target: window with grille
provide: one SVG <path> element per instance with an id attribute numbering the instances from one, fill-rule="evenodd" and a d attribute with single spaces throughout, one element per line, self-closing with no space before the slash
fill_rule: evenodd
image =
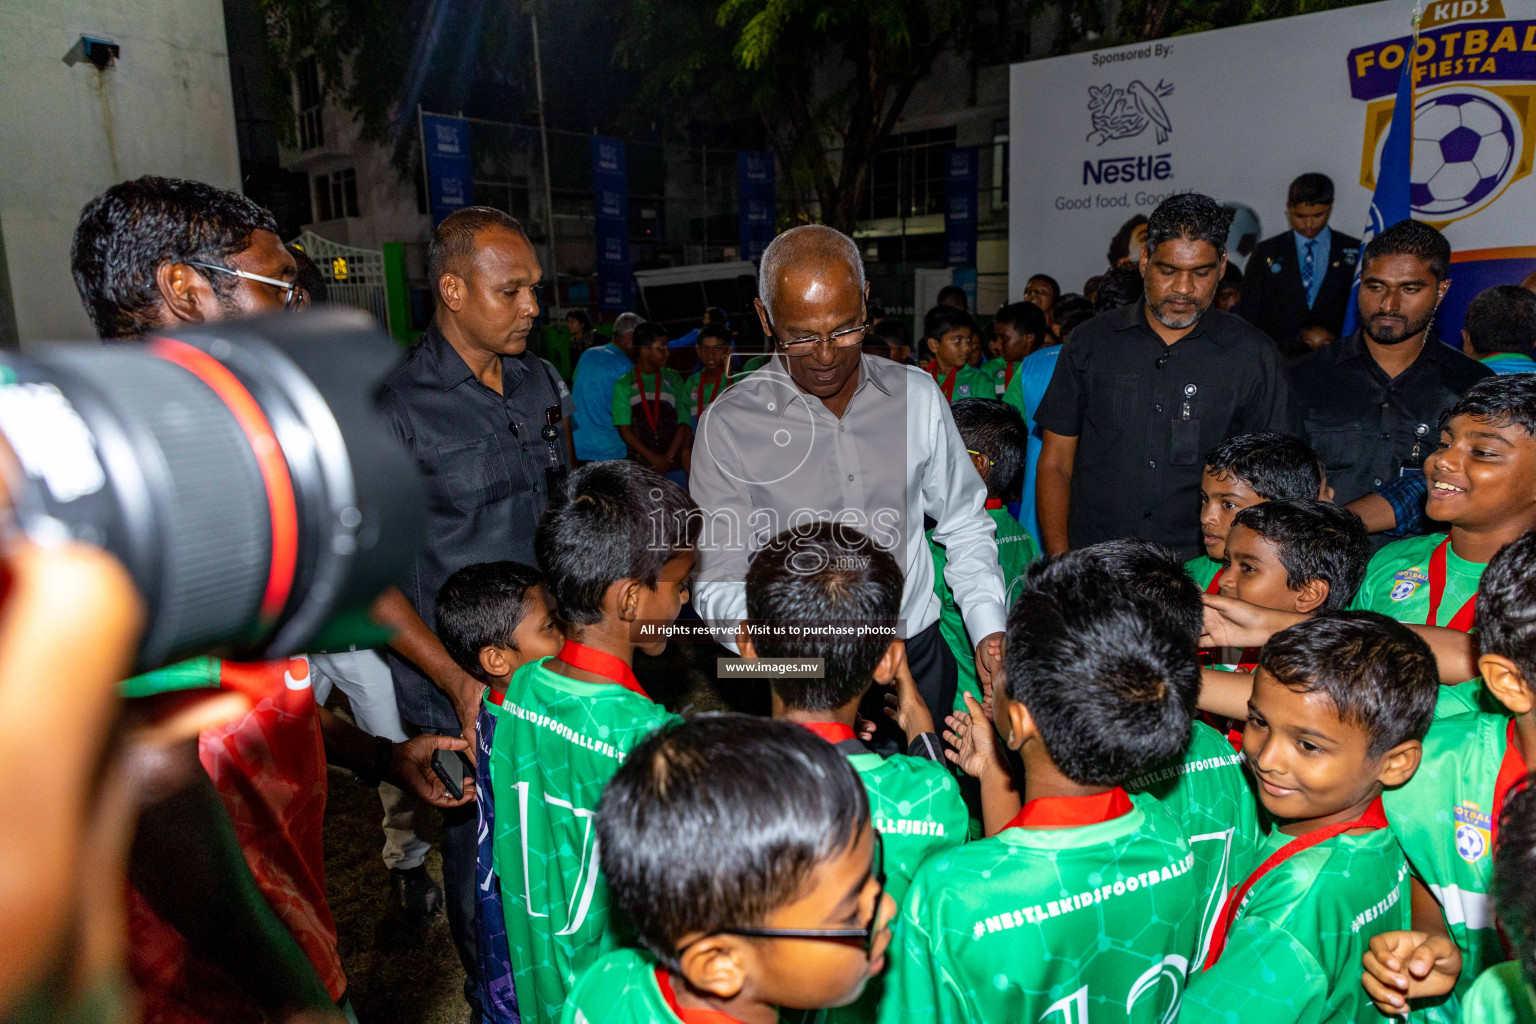
<path id="1" fill-rule="evenodd" d="M 320 86 L 320 80 L 317 62 L 311 55 L 301 61 L 296 73 L 298 100 L 298 132 L 300 149 L 306 151 L 323 145 L 324 141 L 321 111 L 323 97 Z"/>
<path id="2" fill-rule="evenodd" d="M 344 217 L 356 217 L 360 215 L 355 169 L 347 168 L 333 172 L 314 175 L 314 204 L 316 221 L 324 221 Z"/>

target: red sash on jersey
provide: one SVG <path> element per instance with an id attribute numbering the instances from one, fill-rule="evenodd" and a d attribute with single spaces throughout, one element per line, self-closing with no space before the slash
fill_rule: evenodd
<path id="1" fill-rule="evenodd" d="M 1229 894 L 1228 901 L 1214 933 L 1204 969 L 1208 970 L 1215 965 L 1224 949 L 1229 931 L 1251 888 L 1265 875 L 1293 856 L 1353 829 L 1360 828 L 1380 829 L 1388 825 L 1382 802 L 1379 796 L 1358 819 L 1324 827 L 1294 839 L 1272 854 L 1239 886 Z"/>
<path id="2" fill-rule="evenodd" d="M 677 1018 L 685 1024 L 740 1024 L 739 1020 L 721 1011 L 680 1007 L 677 1001 L 670 973 L 659 965 L 655 970 L 655 976 L 658 987 L 668 1007 Z"/>
<path id="3" fill-rule="evenodd" d="M 940 374 L 937 361 L 931 359 L 924 368 L 934 379 L 939 385 L 946 399 L 952 401 L 954 387 L 959 367 L 952 371 L 947 380 L 943 379 Z"/>
<path id="4" fill-rule="evenodd" d="M 647 401 L 642 376 L 637 369 L 636 374 L 636 384 L 642 412 L 646 421 L 650 427 L 653 439 L 660 440 L 659 429 L 661 414 L 662 371 L 658 370 L 655 375 L 656 383 L 655 388 L 654 407 Z"/>
<path id="5" fill-rule="evenodd" d="M 1515 741 L 1516 727 L 1513 719 L 1508 724 L 1506 736 L 1506 750 L 1495 783 L 1495 791 L 1491 811 L 1490 847 L 1496 850 L 1497 845 L 1499 822 L 1506 797 L 1527 774 L 1527 767 Z"/>
<path id="6" fill-rule="evenodd" d="M 1011 379 L 1018 364 L 1012 361 L 1005 361 L 1005 390 L 1011 383 Z"/>
<path id="7" fill-rule="evenodd" d="M 638 682 L 632 668 L 617 657 L 568 639 L 555 657 L 566 665 L 603 677 L 608 681 L 646 698 L 651 699 Z"/>
<path id="8" fill-rule="evenodd" d="M 1003 827 L 1048 828 L 1074 827 L 1105 822 L 1129 813 L 1134 807 L 1124 788 L 1116 787 L 1104 793 L 1089 796 L 1040 798 L 1026 802 L 1019 814 Z"/>
<path id="9" fill-rule="evenodd" d="M 696 398 L 696 403 L 701 415 L 708 403 L 704 400 L 705 375 L 701 372 Z M 715 382 L 715 386 L 710 396 L 711 403 L 718 396 L 725 374 L 723 368 Z"/>
<path id="10" fill-rule="evenodd" d="M 1002 509 L 1005 507 L 1003 501 L 997 498 L 992 498 L 985 501 L 984 508 L 988 510 L 997 509 Z"/>
<path id="11" fill-rule="evenodd" d="M 1429 572 L 1429 607 L 1426 624 L 1432 626 L 1437 625 L 1438 612 L 1445 589 L 1447 570 L 1447 552 L 1450 542 L 1449 533 L 1445 540 L 1437 546 L 1430 559 Z M 1476 594 L 1474 593 L 1448 623 L 1448 628 L 1464 632 L 1470 631 L 1474 620 Z"/>
<path id="12" fill-rule="evenodd" d="M 857 738 L 855 730 L 846 724 L 830 722 L 798 722 L 799 725 L 830 743 L 835 744 L 848 740 Z"/>
<path id="13" fill-rule="evenodd" d="M 1226 567 L 1221 567 L 1217 572 L 1212 579 L 1207 585 L 1205 589 L 1205 594 L 1215 594 L 1219 593 L 1219 585 Z"/>

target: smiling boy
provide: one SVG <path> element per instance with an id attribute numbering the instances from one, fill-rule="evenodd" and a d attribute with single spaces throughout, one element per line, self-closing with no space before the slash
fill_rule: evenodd
<path id="1" fill-rule="evenodd" d="M 1341 610 L 1349 606 L 1365 574 L 1370 546 L 1363 524 L 1354 513 L 1320 500 L 1295 499 L 1270 501 L 1241 510 L 1230 523 L 1225 549 L 1228 566 L 1220 578 L 1219 593 L 1266 608 L 1310 614 Z"/>
<path id="2" fill-rule="evenodd" d="M 972 346 L 979 335 L 974 319 L 962 309 L 940 305 L 925 315 L 922 349 L 930 357 L 922 368 L 934 378 L 948 402 L 970 397 L 988 398 L 995 397 L 992 381 L 969 362 Z"/>
<path id="3" fill-rule="evenodd" d="M 1407 925 L 1410 905 L 1407 864 L 1382 810 L 1381 792 L 1410 780 L 1420 763 L 1421 741 L 1431 722 L 1438 682 L 1430 649 L 1401 624 L 1371 613 L 1339 613 L 1310 620 L 1276 634 L 1263 649 L 1243 736 L 1243 757 L 1257 781 L 1261 803 L 1277 823 L 1255 856 L 1262 859 L 1232 894 L 1201 973 L 1190 979 L 1181 1022 L 1242 1020 L 1375 1022 L 1381 1020 L 1359 984 L 1359 962 L 1372 936 Z"/>

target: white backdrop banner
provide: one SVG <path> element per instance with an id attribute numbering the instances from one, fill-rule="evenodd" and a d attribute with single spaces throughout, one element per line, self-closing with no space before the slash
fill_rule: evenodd
<path id="1" fill-rule="evenodd" d="M 1049 272 L 1070 292 L 1106 269 L 1109 241 L 1131 216 L 1148 214 L 1168 193 L 1201 190 L 1236 208 L 1233 260 L 1241 266 L 1255 241 L 1285 231 L 1284 204 L 1288 183 L 1301 172 L 1320 171 L 1333 177 L 1338 192 L 1331 224 L 1351 236 L 1363 233 L 1397 80 L 1412 43 L 1411 2 L 1387 2 L 1019 64 L 1011 68 L 1010 183 L 1010 299 L 1018 299 L 1030 273 Z M 1412 175 L 1414 216 L 1444 230 L 1455 251 L 1452 288 L 1440 315 L 1442 337 L 1457 338 L 1466 301 L 1489 284 L 1516 283 L 1536 269 L 1536 178 L 1531 175 L 1536 132 L 1536 0 L 1445 0 L 1426 4 L 1416 53 L 1415 134 Z"/>

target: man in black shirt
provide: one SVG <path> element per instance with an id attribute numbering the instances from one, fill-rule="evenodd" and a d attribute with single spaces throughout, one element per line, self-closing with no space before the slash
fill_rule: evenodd
<path id="1" fill-rule="evenodd" d="M 1416 472 L 1439 439 L 1439 418 L 1473 382 L 1492 373 L 1486 367 L 1432 338 L 1434 313 L 1449 287 L 1450 244 L 1435 228 L 1407 219 L 1381 232 L 1364 247 L 1358 305 L 1361 327 L 1352 334 L 1299 360 L 1291 371 L 1293 417 L 1304 438 L 1324 461 L 1337 501 L 1344 505 L 1403 475 Z"/>
<path id="2" fill-rule="evenodd" d="M 1168 198 L 1152 214 L 1140 263 L 1146 295 L 1135 303 L 1103 313 L 1074 330 L 1035 417 L 1045 433 L 1037 476 L 1037 509 L 1045 550 L 1052 553 L 1131 535 L 1163 543 L 1187 558 L 1198 552 L 1198 492 L 1204 453 L 1221 440 L 1248 431 L 1288 429 L 1286 385 L 1274 345 L 1260 331 L 1235 316 L 1210 308 L 1226 264 L 1225 243 L 1230 215 L 1210 197 L 1191 193 Z"/>
<path id="3" fill-rule="evenodd" d="M 422 468 L 430 492 L 427 539 L 401 591 L 389 592 L 375 611 L 396 633 L 389 656 L 403 719 L 423 732 L 465 736 L 475 750 L 474 728 L 483 685 L 458 668 L 433 631 L 433 606 L 438 589 L 452 572 L 474 563 L 507 559 L 533 564 L 533 530 L 548 501 L 548 489 L 569 466 L 558 422 L 561 404 L 557 381 L 526 343 L 539 309 L 536 291 L 542 272 L 537 256 L 518 222 L 500 210 L 475 206 L 454 213 L 437 227 L 428 253 L 429 275 L 435 286 L 435 319 L 382 385 L 379 402 Z M 476 816 L 470 810 L 445 812 L 442 840 L 444 886 L 451 931 L 466 971 L 466 994 L 472 993 L 476 978 L 475 911 Z"/>

